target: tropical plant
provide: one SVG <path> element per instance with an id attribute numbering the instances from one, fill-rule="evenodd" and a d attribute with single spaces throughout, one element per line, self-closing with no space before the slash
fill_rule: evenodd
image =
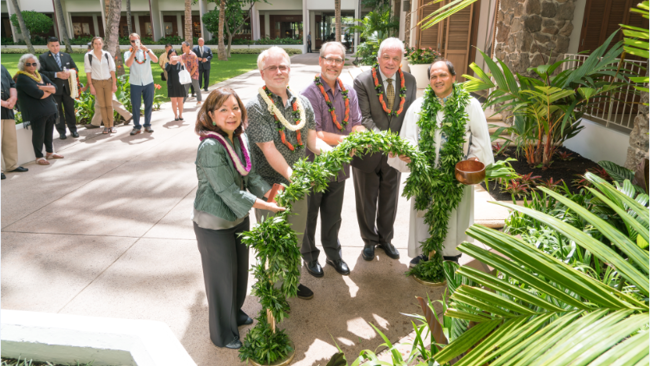
<path id="1" fill-rule="evenodd" d="M 423 64 L 430 65 L 433 61 L 442 56 L 438 51 L 434 50 L 430 47 L 428 48 L 406 47 L 405 52 L 405 57 L 409 62 L 409 64 Z"/>
<path id="2" fill-rule="evenodd" d="M 116 75 L 120 76 L 124 75 L 125 71 L 123 66 L 123 62 L 119 46 L 119 23 L 121 11 L 122 0 L 106 0 L 106 5 L 107 9 L 106 14 L 107 32 L 105 48 L 111 55 L 114 58 L 116 66 Z"/>
<path id="3" fill-rule="evenodd" d="M 126 13 L 127 25 L 128 33 L 130 36 L 133 32 L 132 21 L 131 4 L 131 0 L 125 0 L 126 2 Z"/>
<path id="4" fill-rule="evenodd" d="M 190 44 L 192 44 L 193 29 L 192 28 L 192 13 L 191 8 L 192 4 L 192 0 L 184 0 L 184 40 Z M 221 32 L 218 35 L 220 39 L 224 38 Z"/>
<path id="5" fill-rule="evenodd" d="M 27 46 L 30 54 L 36 54 L 36 53 L 30 39 L 27 26 L 24 19 L 22 15 L 23 14 L 17 0 L 10 0 L 13 7 L 14 12 L 16 16 L 20 32 L 23 36 L 23 39 Z"/>
<path id="6" fill-rule="evenodd" d="M 238 34 L 246 24 L 249 24 L 251 17 L 253 5 L 262 0 L 225 0 L 225 10 L 227 15 L 224 27 L 228 40 L 227 50 L 226 51 L 227 57 L 231 57 L 231 47 L 234 35 Z M 203 23 L 208 31 L 214 34 L 218 34 L 219 30 L 220 11 L 220 7 L 216 7 L 213 10 L 203 15 Z M 249 6 L 246 10 L 241 8 L 245 5 Z"/>
<path id="7" fill-rule="evenodd" d="M 440 7 L 440 8 L 424 17 L 417 25 L 420 25 L 422 30 L 425 30 L 435 25 L 441 21 L 451 16 L 457 12 L 462 10 L 478 0 L 453 0 L 448 3 Z M 419 7 L 421 8 L 428 5 L 439 3 L 446 0 L 434 0 L 430 2 L 425 2 L 425 4 Z"/>
<path id="8" fill-rule="evenodd" d="M 358 57 L 362 57 L 363 64 L 368 65 L 372 65 L 376 62 L 379 46 L 383 40 L 396 35 L 399 29 L 399 21 L 391 18 L 390 8 L 379 9 L 369 12 L 363 19 L 355 20 L 358 24 L 349 28 L 352 31 L 359 32 L 361 37 L 367 40 L 359 46 Z M 363 44 L 367 45 L 362 48 Z"/>
<path id="9" fill-rule="evenodd" d="M 638 364 L 648 358 L 648 329 L 649 259 L 648 252 L 631 239 L 630 234 L 617 229 L 601 218 L 570 199 L 542 187 L 544 193 L 562 203 L 578 217 L 587 222 L 610 242 L 611 246 L 581 230 L 553 216 L 513 204 L 496 203 L 527 215 L 546 225 L 591 254 L 604 270 L 601 275 L 581 271 L 521 240 L 503 233 L 477 225 L 470 227 L 467 234 L 501 254 L 497 254 L 470 243 L 463 243 L 457 248 L 462 252 L 496 269 L 500 275 L 494 276 L 463 266 L 457 272 L 475 282 L 479 286 L 461 286 L 451 297 L 452 302 L 444 315 L 477 323 L 433 358 L 442 365 L 448 364 L 453 358 L 464 355 L 459 365 L 567 365 L 571 364 L 610 365 Z M 592 174 L 586 174 L 596 189 L 588 187 L 588 191 L 610 208 L 647 243 L 649 234 L 647 196 L 634 199 Z"/>
<path id="10" fill-rule="evenodd" d="M 52 29 L 53 25 L 53 19 L 40 12 L 32 11 L 22 11 L 22 16 L 28 31 L 28 36 L 31 34 L 47 33 Z M 22 33 L 19 22 L 17 18 L 17 14 L 12 14 L 11 19 L 12 24 L 17 28 L 18 33 Z"/>
<path id="11" fill-rule="evenodd" d="M 537 185 L 541 177 L 540 175 L 533 176 L 533 171 L 529 173 L 524 175 L 521 175 L 520 180 L 521 183 L 527 185 L 531 187 Z"/>
<path id="12" fill-rule="evenodd" d="M 528 69 L 538 75 L 538 79 L 517 74 L 517 80 L 508 66 L 501 60 L 493 61 L 481 51 L 491 74 L 486 73 L 474 63 L 469 66 L 478 76 L 462 75 L 469 80 L 465 85 L 465 89 L 472 92 L 494 88 L 483 107 L 500 105 L 499 111 L 510 110 L 516 116 L 512 127 L 500 127 L 493 135 L 500 136 L 504 131 L 514 134 L 517 147 L 523 151 L 529 164 L 547 169 L 550 165 L 555 151 L 566 140 L 576 135 L 582 127 L 579 123 L 586 108 L 595 108 L 613 93 L 627 85 L 624 78 L 627 74 L 619 65 L 623 47 L 620 41 L 607 50 L 616 33 L 614 33 L 588 57 L 582 65 L 555 73 L 564 62 L 573 61 L 568 59 Z"/>
<path id="13" fill-rule="evenodd" d="M 88 92 L 80 93 L 79 98 L 75 99 L 75 108 L 76 118 L 79 124 L 90 123 L 95 113 L 95 96 Z"/>
<path id="14" fill-rule="evenodd" d="M 550 190 L 555 191 L 559 191 L 562 187 L 562 185 L 566 185 L 562 179 L 558 180 L 560 181 L 555 181 L 553 177 L 550 177 L 550 178 L 546 180 L 542 180 L 538 185 L 538 187 L 544 187 Z"/>
<path id="15" fill-rule="evenodd" d="M 566 151 L 562 151 L 556 153 L 559 159 L 563 161 L 569 161 L 574 159 L 573 154 L 573 153 Z"/>
<path id="16" fill-rule="evenodd" d="M 628 25 L 620 24 L 624 35 L 624 51 L 629 54 L 639 57 L 646 60 L 649 58 L 649 30 L 646 28 L 641 28 Z M 637 8 L 631 8 L 630 11 L 633 14 L 639 14 L 644 18 L 649 19 L 649 1 L 644 1 L 637 4 Z M 647 75 L 643 76 L 640 75 L 635 77 L 630 77 L 631 82 L 647 85 L 650 79 Z M 647 86 L 639 86 L 635 85 L 634 87 L 639 91 L 648 92 L 649 90 Z"/>
<path id="17" fill-rule="evenodd" d="M 531 189 L 529 185 L 523 183 L 518 179 L 511 179 L 509 180 L 502 180 L 502 186 L 501 188 L 502 192 L 508 193 L 512 195 L 513 199 L 518 198 L 524 197 L 528 195 Z"/>

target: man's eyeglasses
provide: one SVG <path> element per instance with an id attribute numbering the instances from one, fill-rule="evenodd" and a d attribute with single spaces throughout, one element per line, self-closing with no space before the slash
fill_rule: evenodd
<path id="1" fill-rule="evenodd" d="M 27 67 L 34 66 L 34 67 L 38 66 L 38 63 L 25 63 L 26 68 Z"/>
<path id="2" fill-rule="evenodd" d="M 281 72 L 285 72 L 287 71 L 289 67 L 286 65 L 278 65 L 280 66 L 273 65 L 275 66 L 271 66 L 264 69 L 264 71 L 277 72 L 277 70 L 280 70 Z"/>
<path id="3" fill-rule="evenodd" d="M 329 64 L 342 65 L 344 62 L 344 60 L 340 58 L 328 58 L 322 57 L 325 61 L 325 62 Z"/>

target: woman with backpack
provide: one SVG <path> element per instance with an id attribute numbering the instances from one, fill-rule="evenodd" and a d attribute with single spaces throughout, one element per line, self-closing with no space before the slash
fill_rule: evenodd
<path id="1" fill-rule="evenodd" d="M 91 94 L 93 94 L 98 102 L 101 115 L 105 127 L 103 133 L 106 134 L 117 131 L 114 126 L 114 116 L 112 103 L 113 95 L 117 89 L 117 80 L 115 74 L 116 66 L 110 54 L 102 49 L 103 45 L 103 41 L 101 37 L 93 37 L 92 44 L 93 50 L 84 56 L 84 64 L 87 77 L 87 81 Z"/>

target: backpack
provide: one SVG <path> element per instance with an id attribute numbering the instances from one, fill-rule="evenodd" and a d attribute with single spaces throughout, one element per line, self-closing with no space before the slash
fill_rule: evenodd
<path id="1" fill-rule="evenodd" d="M 92 67 L 92 51 L 88 53 L 90 66 Z M 110 62 L 109 58 L 108 53 L 104 53 L 105 58 L 107 59 L 107 62 L 110 66 Z"/>

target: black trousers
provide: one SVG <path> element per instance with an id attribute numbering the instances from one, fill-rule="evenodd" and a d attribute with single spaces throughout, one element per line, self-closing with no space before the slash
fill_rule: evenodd
<path id="1" fill-rule="evenodd" d="M 53 95 L 54 99 L 58 106 L 58 120 L 56 124 L 56 128 L 60 135 L 66 135 L 66 125 L 71 133 L 77 131 L 76 122 L 74 100 L 64 89 L 63 94 L 56 95 L 58 94 Z"/>
<path id="2" fill-rule="evenodd" d="M 361 236 L 366 245 L 375 244 L 391 243 L 394 233 L 394 223 L 396 216 L 401 173 L 387 164 L 387 156 L 382 155 L 381 162 L 373 172 L 367 173 L 353 167 L 353 177 L 357 215 Z"/>
<path id="3" fill-rule="evenodd" d="M 49 153 L 53 153 L 53 132 L 56 119 L 56 114 L 51 114 L 53 115 L 31 120 L 30 125 L 32 129 L 32 143 L 36 159 L 44 157 L 42 152 L 43 144 L 45 144 L 46 152 Z"/>
<path id="4" fill-rule="evenodd" d="M 222 230 L 213 230 L 200 228 L 195 222 L 194 227 L 201 258 L 209 312 L 209 325 L 210 337 L 215 346 L 222 347 L 240 337 L 236 320 L 242 317 L 243 312 L 241 309 L 246 298 L 249 263 L 249 248 L 241 242 L 240 234 L 251 229 L 248 217 L 242 223 L 230 229 Z"/>
<path id="5" fill-rule="evenodd" d="M 312 51 L 312 46 L 311 41 L 308 41 L 307 46 L 307 53 L 311 53 Z"/>
<path id="6" fill-rule="evenodd" d="M 209 83 L 210 69 L 205 70 L 200 68 L 199 69 L 199 85 L 201 89 L 206 90 L 207 90 L 210 85 Z"/>
<path id="7" fill-rule="evenodd" d="M 307 222 L 303 239 L 301 250 L 302 257 L 307 263 L 318 259 L 320 251 L 316 246 L 315 238 L 315 234 L 319 212 L 321 217 L 321 242 L 327 258 L 334 261 L 341 260 L 341 246 L 338 236 L 342 220 L 341 217 L 345 187 L 345 180 L 340 182 L 330 182 L 327 189 L 321 193 L 311 193 L 308 197 L 308 209 Z"/>

